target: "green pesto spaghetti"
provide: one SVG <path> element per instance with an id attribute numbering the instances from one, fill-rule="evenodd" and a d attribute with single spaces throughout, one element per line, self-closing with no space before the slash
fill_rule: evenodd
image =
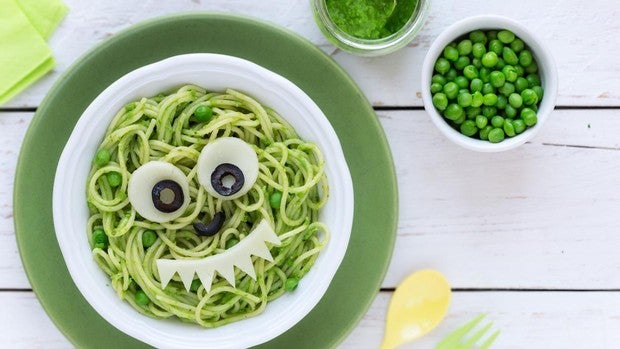
<path id="1" fill-rule="evenodd" d="M 215 327 L 257 315 L 265 309 L 267 303 L 296 288 L 298 282 L 309 271 L 329 237 L 328 229 L 318 221 L 320 208 L 325 204 L 328 194 L 323 155 L 315 144 L 302 140 L 288 123 L 272 109 L 237 91 L 211 92 L 197 86 L 187 85 L 170 94 L 143 99 L 128 104 L 113 118 L 96 155 L 87 181 L 87 198 L 90 214 L 87 230 L 95 261 L 110 278 L 110 284 L 121 299 L 125 300 L 141 313 L 156 318 L 174 317 L 206 327 Z M 252 256 L 256 279 L 235 268 L 235 288 L 221 276 L 215 275 L 209 292 L 195 275 L 188 291 L 177 274 L 163 289 L 155 261 L 159 259 L 187 260 L 204 258 L 220 254 L 244 240 L 262 220 L 267 221 L 282 243 L 277 247 L 268 244 L 274 262 Z M 203 147 L 222 137 L 238 138 L 249 144 L 256 153 L 258 160 L 258 177 L 247 193 L 233 200 L 223 200 L 209 194 L 197 179 L 197 163 Z M 189 183 L 188 204 L 178 218 L 159 223 L 143 218 L 130 203 L 127 187 L 133 172 L 152 160 L 166 162 L 181 170 Z M 194 230 L 193 223 L 213 220 L 219 211 L 226 217 L 219 232 L 211 236 L 201 236 Z"/>

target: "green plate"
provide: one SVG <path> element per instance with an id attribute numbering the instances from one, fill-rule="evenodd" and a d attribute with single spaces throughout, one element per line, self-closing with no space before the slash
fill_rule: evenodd
<path id="1" fill-rule="evenodd" d="M 54 175 L 59 157 L 78 118 L 95 97 L 114 81 L 136 68 L 179 54 L 205 52 L 233 55 L 252 61 L 287 78 L 295 83 L 317 103 L 332 124 L 341 142 L 353 180 L 355 194 L 354 219 L 351 238 L 345 258 L 327 292 L 318 305 L 298 324 L 280 336 L 260 346 L 264 348 L 324 348 L 336 346 L 356 325 L 367 310 L 378 291 L 388 266 L 395 239 L 398 211 L 396 177 L 389 147 L 382 129 L 367 99 L 347 74 L 330 58 L 309 42 L 293 33 L 256 20 L 229 15 L 200 13 L 172 16 L 144 22 L 112 37 L 84 56 L 61 77 L 45 98 L 32 121 L 23 143 L 15 176 L 14 207 L 15 230 L 22 261 L 33 289 L 50 318 L 73 344 L 82 348 L 113 347 L 122 348 L 147 346 L 112 327 L 92 309 L 75 286 L 67 270 L 55 237 L 52 216 L 52 192 Z"/>

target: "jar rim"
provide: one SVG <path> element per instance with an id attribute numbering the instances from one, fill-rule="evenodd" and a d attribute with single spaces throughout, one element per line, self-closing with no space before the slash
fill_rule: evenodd
<path id="1" fill-rule="evenodd" d="M 344 31 L 333 22 L 327 10 L 326 0 L 314 0 L 312 1 L 317 21 L 320 21 L 326 32 L 342 45 L 336 45 L 346 50 L 347 48 L 351 49 L 355 53 L 365 52 L 368 53 L 377 52 L 380 54 L 384 51 L 391 52 L 404 46 L 418 33 L 425 21 L 428 11 L 428 4 L 429 0 L 417 0 L 415 7 L 412 14 L 405 24 L 397 31 L 385 37 L 377 39 L 364 39 L 356 37 Z"/>

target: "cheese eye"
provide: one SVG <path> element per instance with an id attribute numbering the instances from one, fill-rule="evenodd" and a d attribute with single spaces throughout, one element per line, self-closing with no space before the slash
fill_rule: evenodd
<path id="1" fill-rule="evenodd" d="M 217 198 L 227 200 L 231 200 L 240 197 L 249 191 L 255 182 L 258 176 L 258 158 L 253 148 L 247 143 L 240 139 L 232 137 L 224 137 L 206 145 L 202 150 L 198 160 L 197 177 L 200 184 L 206 189 L 208 193 Z"/>
<path id="2" fill-rule="evenodd" d="M 131 203 L 136 212 L 145 218 L 154 222 L 161 223 L 171 221 L 181 216 L 189 204 L 190 200 L 189 195 L 189 184 L 187 178 L 182 171 L 175 166 L 169 163 L 161 161 L 151 161 L 141 166 L 132 173 L 128 185 L 128 196 Z"/>

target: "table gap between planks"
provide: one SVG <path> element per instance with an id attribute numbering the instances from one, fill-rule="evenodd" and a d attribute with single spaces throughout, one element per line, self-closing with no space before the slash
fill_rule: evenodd
<path id="1" fill-rule="evenodd" d="M 454 288 L 454 297 L 447 319 L 428 337 L 405 348 L 431 348 L 442 336 L 479 313 L 486 312 L 502 332 L 496 348 L 614 348 L 620 341 L 620 223 L 617 218 L 620 195 L 616 189 L 620 186 L 620 139 L 620 67 L 615 63 L 620 53 L 620 6 L 613 0 L 575 1 L 433 1 L 428 20 L 420 35 L 406 49 L 382 58 L 360 58 L 338 51 L 322 37 L 311 16 L 308 1 L 294 1 L 279 7 L 275 1 L 200 1 L 113 0 L 108 2 L 65 0 L 72 10 L 49 42 L 59 63 L 55 70 L 0 110 L 0 287 L 0 343 L 5 348 L 66 348 L 71 346 L 50 321 L 35 298 L 21 266 L 15 241 L 12 217 L 12 190 L 18 150 L 34 111 L 55 80 L 86 51 L 113 34 L 147 18 L 174 13 L 204 10 L 245 14 L 281 25 L 311 40 L 345 68 L 370 100 L 387 135 L 394 156 L 400 195 L 400 216 L 394 255 L 382 289 L 366 316 L 342 344 L 341 348 L 375 348 L 380 344 L 388 301 L 395 287 L 407 274 L 429 266 L 445 273 Z M 556 109 L 538 136 L 518 149 L 500 154 L 478 154 L 458 148 L 440 135 L 422 108 L 419 77 L 422 60 L 433 39 L 448 25 L 465 16 L 484 13 L 506 15 L 532 28 L 553 52 L 558 66 L 560 85 Z"/>

